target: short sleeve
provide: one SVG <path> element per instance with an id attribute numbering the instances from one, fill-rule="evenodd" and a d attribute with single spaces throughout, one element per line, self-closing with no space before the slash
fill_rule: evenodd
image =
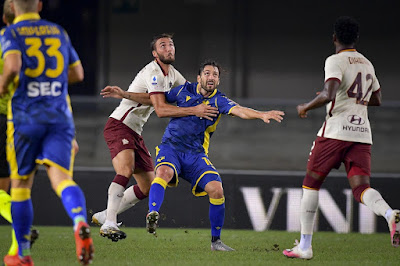
<path id="1" fill-rule="evenodd" d="M 175 82 L 173 86 L 175 87 L 176 86 L 182 85 L 186 83 L 186 80 L 183 76 L 179 71 L 176 71 L 176 78 Z"/>
<path id="2" fill-rule="evenodd" d="M 230 114 L 230 113 L 232 109 L 233 108 L 238 105 L 237 103 L 225 96 L 226 95 L 221 94 L 217 99 L 217 103 L 216 104 L 220 113 L 226 114 Z"/>
<path id="3" fill-rule="evenodd" d="M 160 92 L 164 93 L 165 91 L 165 85 L 164 87 L 165 79 L 163 74 L 160 70 L 154 69 L 156 70 L 151 71 L 150 75 L 146 77 L 145 78 L 146 87 L 148 88 L 148 93 Z"/>
<path id="4" fill-rule="evenodd" d="M 2 30 L 0 40 L 2 52 L 2 57 L 5 58 L 7 54 L 12 53 L 21 53 L 21 47 L 20 47 L 18 42 L 14 36 L 16 34 L 11 32 L 14 30 L 9 28 L 9 27 L 7 28 Z"/>
<path id="5" fill-rule="evenodd" d="M 324 67 L 325 73 L 325 82 L 330 79 L 334 78 L 339 80 L 342 81 L 343 73 L 343 71 L 341 67 L 340 62 L 338 57 L 334 55 L 333 55 L 329 57 L 328 57 L 325 62 L 325 69 Z"/>
<path id="6" fill-rule="evenodd" d="M 372 84 L 372 92 L 375 92 L 379 90 L 380 88 L 380 84 L 377 78 L 375 76 L 375 78 Z"/>

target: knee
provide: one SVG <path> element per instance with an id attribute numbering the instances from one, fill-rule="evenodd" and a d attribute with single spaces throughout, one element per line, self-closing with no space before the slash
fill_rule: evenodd
<path id="1" fill-rule="evenodd" d="M 158 167 L 156 171 L 156 175 L 154 176 L 161 178 L 167 182 L 167 183 L 171 181 L 174 176 L 174 171 L 171 167 L 163 165 L 159 167 Z"/>
<path id="2" fill-rule="evenodd" d="M 133 174 L 133 169 L 127 166 L 123 166 L 125 167 L 122 167 L 118 169 L 116 169 L 116 173 L 119 175 L 121 175 L 129 179 L 130 179 Z"/>
<path id="3" fill-rule="evenodd" d="M 209 197 L 215 199 L 219 199 L 224 197 L 224 193 L 223 188 L 221 183 L 217 181 L 212 181 L 206 185 L 205 191 L 208 193 Z"/>
<path id="4" fill-rule="evenodd" d="M 307 171 L 307 173 L 303 181 L 303 187 L 312 189 L 319 190 L 321 187 L 324 181 L 325 177 L 322 173 L 317 173 L 309 171 Z"/>

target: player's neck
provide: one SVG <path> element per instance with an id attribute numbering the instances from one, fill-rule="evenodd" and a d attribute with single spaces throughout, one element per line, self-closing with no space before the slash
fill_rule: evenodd
<path id="1" fill-rule="evenodd" d="M 344 50 L 355 49 L 355 46 L 353 45 L 345 45 L 339 44 L 337 45 L 336 46 L 336 53 L 338 53 Z"/>
<path id="2" fill-rule="evenodd" d="M 168 75 L 169 71 L 169 64 L 166 64 L 162 62 L 158 59 L 156 59 L 157 64 L 161 67 L 162 71 L 165 76 Z"/>

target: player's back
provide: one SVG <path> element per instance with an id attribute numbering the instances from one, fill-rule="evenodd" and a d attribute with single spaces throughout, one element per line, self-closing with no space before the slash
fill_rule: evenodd
<path id="1" fill-rule="evenodd" d="M 375 71 L 371 62 L 364 56 L 360 53 L 354 50 L 346 51 L 332 56 L 333 58 L 342 70 L 342 75 L 341 82 L 336 99 L 337 103 L 344 102 L 343 104 L 348 106 L 356 104 L 366 106 L 372 92 L 373 86 L 376 86 L 377 79 L 375 75 Z"/>
<path id="2" fill-rule="evenodd" d="M 332 79 L 338 79 L 340 83 L 335 99 L 327 105 L 327 114 L 326 121 L 318 134 L 321 136 L 348 141 L 353 141 L 367 143 L 372 143 L 372 139 L 367 109 L 368 103 L 373 92 L 377 91 L 380 87 L 379 83 L 376 77 L 374 68 L 371 62 L 364 56 L 353 48 L 328 57 L 325 64 L 325 81 Z"/>
<path id="3" fill-rule="evenodd" d="M 9 26 L 2 34 L 2 40 L 1 38 L 4 59 L 8 54 L 17 53 L 21 54 L 22 63 L 22 67 L 18 77 L 17 87 L 12 99 L 12 118 L 14 122 L 25 123 L 43 123 L 47 124 L 62 123 L 73 123 L 68 94 L 68 67 L 75 63 L 79 63 L 79 58 L 72 46 L 66 32 L 57 24 L 41 19 L 38 14 L 29 13 L 16 18 L 13 25 Z"/>

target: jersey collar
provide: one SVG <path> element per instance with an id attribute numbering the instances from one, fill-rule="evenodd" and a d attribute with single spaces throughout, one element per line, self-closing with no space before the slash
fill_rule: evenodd
<path id="1" fill-rule="evenodd" d="M 212 93 L 207 97 L 202 96 L 205 98 L 212 98 L 217 93 L 217 89 L 214 89 L 213 93 Z M 201 95 L 200 90 L 200 83 L 198 83 L 196 87 L 196 89 L 197 93 Z"/>
<path id="2" fill-rule="evenodd" d="M 40 19 L 40 15 L 37 13 L 27 13 L 23 14 L 15 18 L 13 22 L 14 24 L 20 22 L 20 21 L 31 20 L 38 20 Z"/>
<path id="3" fill-rule="evenodd" d="M 339 51 L 338 53 L 345 52 L 356 52 L 356 49 L 352 48 L 348 49 L 344 49 Z"/>

